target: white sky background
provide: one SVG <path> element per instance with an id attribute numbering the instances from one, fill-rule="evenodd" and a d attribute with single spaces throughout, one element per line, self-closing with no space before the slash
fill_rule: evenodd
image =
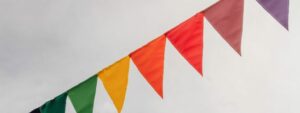
<path id="1" fill-rule="evenodd" d="M 0 113 L 26 113 L 79 83 L 146 43 L 200 11 L 216 1 L 214 0 L 108 0 L 0 0 Z M 165 62 L 164 91 L 164 100 L 161 99 L 139 73 L 135 66 L 131 63 L 127 96 L 123 109 L 123 113 L 299 113 L 300 96 L 300 71 L 299 67 L 300 61 L 300 38 L 298 34 L 300 30 L 300 13 L 299 0 L 290 0 L 290 31 L 288 32 L 281 26 L 254 0 L 245 0 L 244 27 L 242 49 L 242 57 L 238 56 L 211 26 L 205 21 L 204 73 L 204 77 L 200 76 L 180 55 L 171 44 L 167 42 Z M 116 113 L 114 106 L 105 91 L 100 81 L 98 81 L 97 91 L 94 109 L 95 113 Z M 67 112 L 74 112 L 72 106 L 68 100 L 67 107 Z"/>

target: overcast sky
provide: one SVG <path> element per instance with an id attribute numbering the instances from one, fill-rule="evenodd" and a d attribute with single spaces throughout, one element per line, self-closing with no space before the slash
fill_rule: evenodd
<path id="1" fill-rule="evenodd" d="M 0 0 L 0 113 L 26 113 L 72 87 L 146 43 L 215 2 L 217 0 Z M 290 31 L 287 31 L 253 0 L 245 0 L 244 29 L 242 47 L 242 57 L 235 53 L 206 20 L 205 22 L 204 39 L 204 77 L 200 76 L 180 55 L 168 41 L 167 41 L 164 76 L 164 99 L 163 101 L 147 83 L 138 71 L 136 67 L 131 63 L 127 96 L 123 109 L 123 113 L 299 113 L 300 96 L 300 71 L 299 67 L 300 61 L 300 39 L 299 35 L 300 29 L 300 13 L 299 0 L 290 0 Z M 98 82 L 94 109 L 95 113 L 117 113 L 103 87 L 101 81 Z M 75 113 L 71 103 L 67 99 L 67 113 Z"/>

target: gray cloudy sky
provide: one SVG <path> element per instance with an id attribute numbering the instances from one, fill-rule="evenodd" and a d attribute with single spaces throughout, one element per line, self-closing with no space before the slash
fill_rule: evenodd
<path id="1" fill-rule="evenodd" d="M 120 58 L 168 30 L 217 0 L 80 0 L 0 0 L 0 113 L 26 113 L 89 77 Z M 131 64 L 127 97 L 123 109 L 123 113 L 250 113 L 299 113 L 300 93 L 300 72 L 299 68 L 300 60 L 300 38 L 298 34 L 300 30 L 300 14 L 299 0 L 291 0 L 290 27 L 289 33 L 282 27 L 253 0 L 245 0 L 245 14 L 242 53 L 242 57 L 238 56 L 209 24 L 205 20 L 204 77 L 200 76 L 178 53 L 167 41 L 165 66 L 164 87 L 165 97 L 162 101 L 141 76 L 135 66 Z M 94 110 L 97 113 L 117 113 L 114 107 L 99 80 Z M 67 113 L 76 113 L 68 100 L 67 107 Z"/>

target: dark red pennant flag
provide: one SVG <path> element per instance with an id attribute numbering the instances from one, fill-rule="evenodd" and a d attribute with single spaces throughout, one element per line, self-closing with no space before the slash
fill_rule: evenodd
<path id="1" fill-rule="evenodd" d="M 165 47 L 166 39 L 165 35 L 163 35 L 152 41 L 146 45 L 130 54 L 130 56 L 137 67 L 144 77 L 148 82 L 160 96 L 162 99 L 163 97 L 163 79 L 164 61 Z"/>
<path id="2" fill-rule="evenodd" d="M 199 13 L 182 23 L 176 27 L 167 32 L 166 35 L 167 37 L 170 41 L 181 54 L 202 76 L 202 67 L 203 47 L 203 14 L 201 13 Z"/>
<path id="3" fill-rule="evenodd" d="M 204 11 L 204 15 L 211 24 L 219 33 L 229 44 L 237 53 L 241 55 L 241 41 L 243 26 L 243 20 L 244 0 L 220 0 L 219 2 L 210 7 Z"/>

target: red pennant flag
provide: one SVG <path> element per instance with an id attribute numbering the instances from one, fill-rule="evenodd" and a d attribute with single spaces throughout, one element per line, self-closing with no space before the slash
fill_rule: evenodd
<path id="1" fill-rule="evenodd" d="M 146 45 L 130 54 L 130 56 L 134 63 L 137 67 L 144 77 L 152 87 L 159 95 L 162 99 L 163 97 L 163 79 L 164 61 L 165 47 L 166 39 L 165 35 L 163 35 L 152 41 Z"/>
<path id="2" fill-rule="evenodd" d="M 198 13 L 198 14 L 192 17 L 166 33 L 167 38 L 168 38 L 173 45 L 190 64 L 202 75 L 202 67 L 203 47 L 203 15 L 202 13 Z"/>
<path id="3" fill-rule="evenodd" d="M 243 16 L 244 4 L 244 0 L 220 0 L 219 2 L 210 7 L 204 11 L 204 14 L 207 19 L 211 24 L 219 33 L 230 45 L 237 53 L 241 55 L 241 41 L 243 25 Z"/>

